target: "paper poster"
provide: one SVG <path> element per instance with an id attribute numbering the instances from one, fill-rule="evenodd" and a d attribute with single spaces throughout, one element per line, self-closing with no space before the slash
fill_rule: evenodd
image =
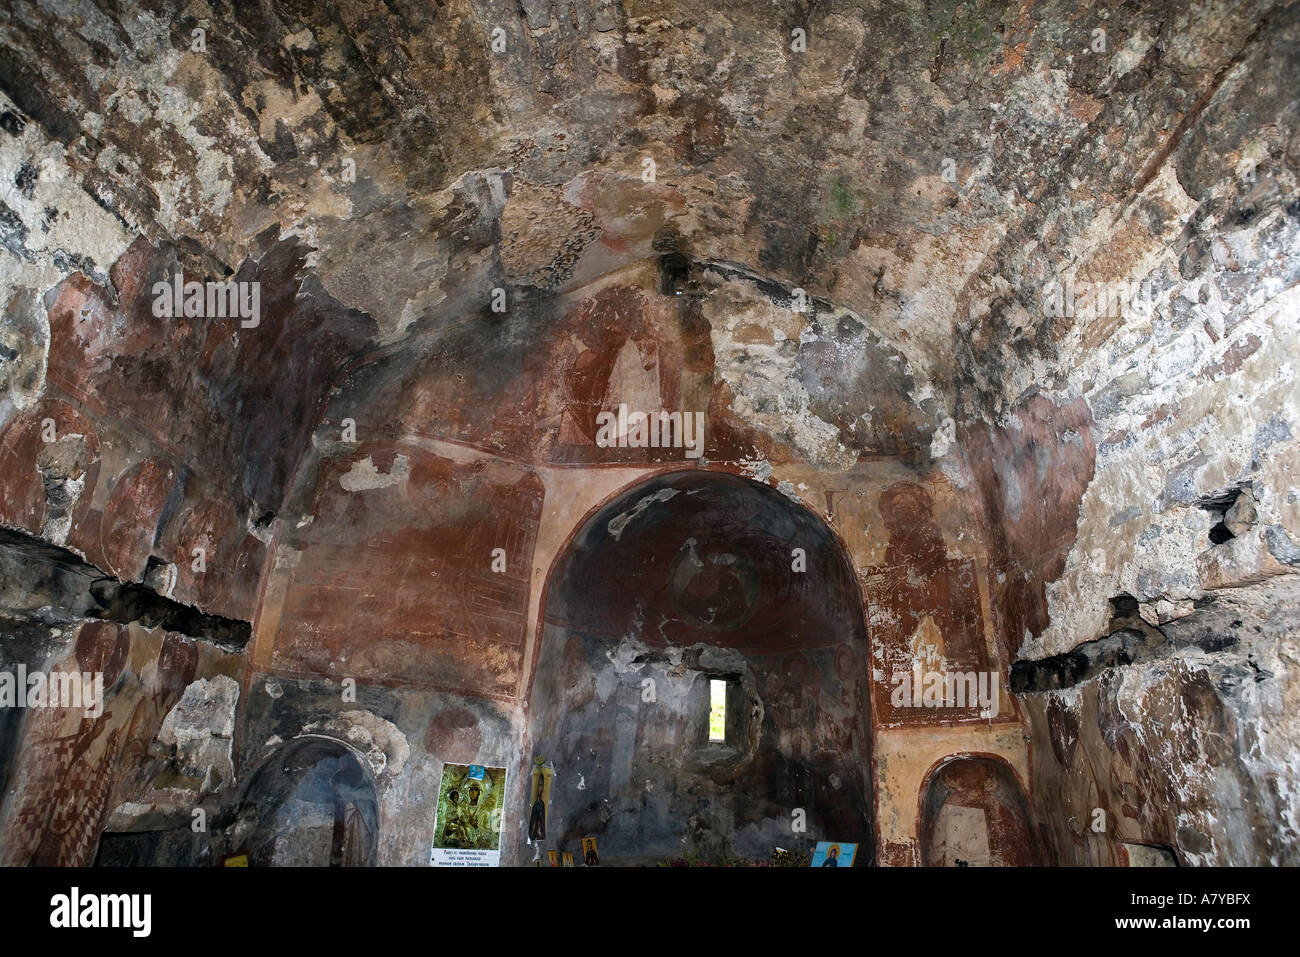
<path id="1" fill-rule="evenodd" d="M 471 765 L 445 764 L 441 778 L 430 861 L 432 866 L 500 866 L 500 832 L 505 793 L 506 769 Z"/>
<path id="2" fill-rule="evenodd" d="M 825 842 L 818 842 L 811 861 L 811 867 L 851 867 L 856 853 L 857 844 L 853 843 Z"/>

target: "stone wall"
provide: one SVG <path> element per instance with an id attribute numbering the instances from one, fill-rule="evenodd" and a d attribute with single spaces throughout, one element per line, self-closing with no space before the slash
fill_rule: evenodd
<path id="1" fill-rule="evenodd" d="M 1023 334 L 1002 349 L 1003 363 L 988 380 L 1007 411 L 973 429 L 966 442 L 966 475 L 980 494 L 1000 565 L 995 596 L 1009 650 L 1027 663 L 1090 659 L 1106 635 L 1142 635 L 1143 660 L 1117 636 L 1123 651 L 1100 667 L 1023 698 L 1032 733 L 1034 801 L 1046 844 L 1060 863 L 1126 863 L 1129 846 L 1159 846 L 1180 864 L 1288 862 L 1287 836 L 1294 826 L 1296 729 L 1281 704 L 1295 696 L 1293 587 L 1300 554 L 1300 453 L 1294 360 L 1300 340 L 1295 249 L 1300 230 L 1295 199 L 1299 171 L 1295 86 L 1282 78 L 1295 67 L 1300 21 L 1291 8 L 1280 12 L 1221 71 L 1112 214 L 1082 215 L 1015 267 L 1018 288 L 1002 302 L 1001 319 Z M 1084 294 L 1072 315 L 1050 307 L 1066 282 Z M 1070 206 L 1063 196 L 1044 205 L 1043 221 L 1063 222 Z M 1096 307 L 1098 290 L 1121 294 L 1120 305 Z M 987 266 L 1007 276 L 1010 260 L 998 255 Z"/>
<path id="2" fill-rule="evenodd" d="M 1300 390 L 1298 8 L 1260 0 L 1079 9 L 1073 4 L 726 4 L 454 0 L 432 4 L 111 5 L 35 0 L 0 21 L 0 553 L 3 662 L 48 672 L 91 661 L 114 673 L 112 717 L 65 725 L 8 710 L 0 716 L 0 860 L 92 861 L 100 830 L 105 861 L 210 863 L 247 845 L 279 862 L 426 862 L 443 766 L 480 763 L 509 771 L 502 851 L 526 863 L 527 773 L 539 750 L 556 763 L 557 840 L 598 833 L 608 857 L 759 854 L 800 806 L 811 825 L 780 840 L 859 839 L 879 863 L 1295 863 L 1294 586 L 1300 561 Z M 846 576 L 823 599 L 842 618 L 760 616 L 786 639 L 733 642 L 668 617 L 594 622 L 561 609 L 556 584 L 591 518 L 621 494 L 681 469 L 755 481 L 817 525 Z M 702 415 L 700 448 L 601 447 L 599 415 L 622 406 Z M 257 321 L 156 314 L 154 285 L 176 279 L 258 283 Z M 743 753 L 681 757 L 697 730 L 699 684 L 715 672 L 735 679 Z M 928 707 L 894 691 L 912 671 L 997 676 L 997 708 Z M 1122 297 L 1117 308 L 1061 298 L 1068 287 Z M 637 694 L 643 676 L 674 689 L 652 709 Z M 45 813 L 78 817 L 73 829 L 23 830 Z M 753 532 L 739 511 L 716 558 Z M 605 614 L 636 607 L 604 595 Z"/>

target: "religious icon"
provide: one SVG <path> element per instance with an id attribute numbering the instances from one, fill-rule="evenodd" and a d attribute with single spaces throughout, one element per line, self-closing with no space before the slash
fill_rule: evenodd
<path id="1" fill-rule="evenodd" d="M 563 852 L 562 857 L 562 867 L 575 867 L 573 856 L 571 852 Z"/>
<path id="2" fill-rule="evenodd" d="M 592 837 L 586 837 L 581 840 L 584 862 L 586 866 L 597 866 L 599 863 L 596 838 Z"/>
<path id="3" fill-rule="evenodd" d="M 435 864 L 486 864 L 499 865 L 499 834 L 505 787 L 505 769 L 448 764 L 444 766 L 438 804 L 431 862 Z"/>
<path id="4" fill-rule="evenodd" d="M 547 852 L 548 863 L 550 867 L 559 867 L 559 862 L 558 855 L 556 850 L 550 848 Z"/>
<path id="5" fill-rule="evenodd" d="M 810 865 L 814 867 L 851 867 L 856 854 L 857 844 L 849 843 L 825 842 L 818 842 L 815 849 Z"/>
<path id="6" fill-rule="evenodd" d="M 554 768 L 544 762 L 544 758 L 538 757 L 535 761 L 532 779 L 532 786 L 529 804 L 530 810 L 528 828 L 528 843 L 539 842 L 545 840 L 552 779 L 554 774 Z"/>

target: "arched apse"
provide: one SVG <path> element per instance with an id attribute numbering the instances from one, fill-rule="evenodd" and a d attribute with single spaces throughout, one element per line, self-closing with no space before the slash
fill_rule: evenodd
<path id="1" fill-rule="evenodd" d="M 931 771 L 922 790 L 920 819 L 921 863 L 926 866 L 1034 866 L 1042 863 L 1032 829 L 1028 802 L 1014 773 L 1002 760 L 983 756 L 960 756 L 947 759 Z"/>
<path id="2" fill-rule="evenodd" d="M 373 866 L 378 842 L 378 805 L 372 780 L 360 760 L 346 745 L 325 737 L 303 736 L 286 743 L 265 761 L 250 780 L 232 831 L 238 848 L 247 851 L 253 866 Z"/>
<path id="3" fill-rule="evenodd" d="M 530 696 L 529 730 L 533 753 L 556 768 L 545 845 L 576 852 L 580 837 L 597 836 L 602 861 L 642 863 L 696 855 L 706 860 L 767 859 L 775 846 L 789 848 L 820 839 L 860 843 L 859 862 L 869 863 L 874 848 L 867 633 L 856 576 L 836 536 L 818 516 L 770 487 L 734 475 L 697 470 L 659 475 L 621 493 L 584 522 L 552 569 L 544 603 L 541 647 Z M 725 700 L 725 720 L 709 727 L 715 681 Z M 807 831 L 791 829 L 801 819 Z"/>

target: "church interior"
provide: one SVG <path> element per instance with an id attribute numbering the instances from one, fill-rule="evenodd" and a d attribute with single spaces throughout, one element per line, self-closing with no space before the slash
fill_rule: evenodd
<path id="1" fill-rule="evenodd" d="M 728 0 L 28 0 L 0 5 L 0 858 L 6 867 L 1197 867 L 1300 865 L 1300 5 L 1272 0 Z"/>

